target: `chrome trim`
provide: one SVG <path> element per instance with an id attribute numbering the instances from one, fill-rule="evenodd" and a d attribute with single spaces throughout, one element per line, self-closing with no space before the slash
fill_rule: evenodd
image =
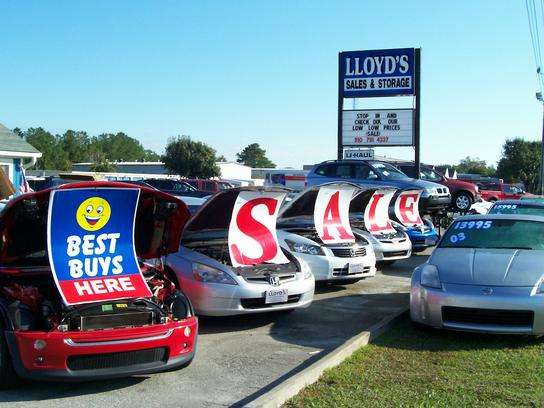
<path id="1" fill-rule="evenodd" d="M 131 339 L 119 340 L 115 340 L 99 342 L 76 342 L 70 338 L 64 339 L 64 343 L 69 346 L 75 347 L 98 346 L 104 346 L 122 344 L 127 344 L 148 341 L 158 340 L 165 339 L 171 336 L 174 330 L 175 329 L 169 329 L 165 334 L 147 337 Z"/>

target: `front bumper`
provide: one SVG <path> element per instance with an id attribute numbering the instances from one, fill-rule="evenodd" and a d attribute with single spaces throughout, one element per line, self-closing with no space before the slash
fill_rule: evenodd
<path id="1" fill-rule="evenodd" d="M 313 299 L 315 284 L 314 278 L 299 279 L 276 286 L 263 283 L 247 283 L 240 277 L 237 285 L 233 285 L 214 283 L 205 283 L 185 278 L 182 282 L 184 292 L 190 299 L 195 310 L 198 315 L 221 316 L 270 312 L 299 308 L 308 307 Z M 288 289 L 288 303 L 265 303 L 265 295 L 267 290 Z"/>
<path id="2" fill-rule="evenodd" d="M 136 328 L 78 332 L 6 331 L 6 337 L 15 370 L 20 377 L 37 380 L 83 381 L 97 379 L 114 378 L 161 371 L 181 366 L 190 362 L 195 355 L 198 326 L 197 318 L 192 317 L 181 321 Z M 45 341 L 46 345 L 42 350 L 36 350 L 34 346 L 36 340 Z M 190 333 L 185 332 L 188 327 Z"/>
<path id="3" fill-rule="evenodd" d="M 365 278 L 375 276 L 376 272 L 375 264 L 376 260 L 374 252 L 370 246 L 367 246 L 367 254 L 364 256 L 359 256 L 351 258 L 346 258 L 329 255 L 313 255 L 297 253 L 292 254 L 301 259 L 307 264 L 315 278 L 316 281 L 339 281 Z"/>
<path id="4" fill-rule="evenodd" d="M 436 246 L 438 242 L 439 238 L 436 233 L 432 234 L 421 234 L 411 232 L 413 233 L 408 233 L 410 239 L 412 244 L 412 249 L 414 252 L 418 252 L 430 247 Z"/>
<path id="5" fill-rule="evenodd" d="M 470 285 L 443 284 L 442 289 L 438 289 L 423 287 L 419 282 L 419 275 L 413 275 L 410 297 L 410 311 L 411 319 L 415 322 L 438 328 L 479 332 L 513 334 L 529 334 L 540 335 L 544 334 L 544 295 L 531 295 L 532 288 L 522 287 L 493 287 Z M 461 311 L 452 315 L 451 310 Z M 529 322 L 527 316 L 532 316 Z"/>
<path id="6" fill-rule="evenodd" d="M 406 259 L 410 257 L 412 252 L 412 244 L 409 238 L 404 238 L 400 240 L 398 239 L 389 240 L 390 242 L 382 240 L 375 240 L 378 242 L 372 242 L 374 249 L 376 257 L 376 262 L 395 260 Z"/>
<path id="7" fill-rule="evenodd" d="M 443 211 L 447 209 L 450 205 L 451 201 L 451 194 L 444 194 L 442 195 L 431 195 L 427 197 L 422 197 L 420 201 L 423 213 L 433 213 Z"/>

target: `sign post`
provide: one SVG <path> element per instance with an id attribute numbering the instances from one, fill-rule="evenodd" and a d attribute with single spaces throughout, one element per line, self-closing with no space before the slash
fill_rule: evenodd
<path id="1" fill-rule="evenodd" d="M 337 159 L 343 159 L 345 147 L 404 146 L 414 146 L 415 151 L 416 174 L 419 178 L 420 156 L 420 136 L 419 132 L 420 114 L 420 49 L 402 49 L 374 50 L 343 52 L 339 54 L 338 75 L 338 138 Z M 415 96 L 415 109 L 344 110 L 344 98 L 393 97 L 407 95 Z"/>

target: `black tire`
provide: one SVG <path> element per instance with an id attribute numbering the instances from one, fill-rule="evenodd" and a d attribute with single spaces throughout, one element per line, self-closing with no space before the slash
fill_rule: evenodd
<path id="1" fill-rule="evenodd" d="M 6 340 L 4 332 L 4 324 L 0 321 L 0 389 L 10 389 L 16 387 L 21 384 L 21 379 L 16 373 L 13 367 L 11 356 L 8 349 Z"/>
<path id="2" fill-rule="evenodd" d="M 473 198 L 471 194 L 467 192 L 463 191 L 458 193 L 457 193 L 452 200 L 454 209 L 458 212 L 465 212 L 469 211 L 470 208 L 473 203 Z"/>

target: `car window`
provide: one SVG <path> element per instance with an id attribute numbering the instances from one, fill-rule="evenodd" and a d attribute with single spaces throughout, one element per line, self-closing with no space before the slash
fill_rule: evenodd
<path id="1" fill-rule="evenodd" d="M 503 248 L 526 249 L 544 250 L 544 223 L 534 221 L 516 220 L 494 220 L 478 219 L 480 220 L 462 221 L 457 221 L 449 228 L 440 244 L 440 248 Z"/>
<path id="2" fill-rule="evenodd" d="M 203 184 L 203 190 L 206 191 L 215 191 L 215 189 L 214 182 L 208 181 L 204 181 Z"/>
<path id="3" fill-rule="evenodd" d="M 186 183 L 187 183 L 193 187 L 196 188 L 198 188 L 198 181 L 186 181 Z"/>
<path id="4" fill-rule="evenodd" d="M 529 215 L 544 216 L 544 206 L 521 204 L 503 204 L 499 203 L 493 205 L 493 207 L 489 210 L 489 214 L 512 214 Z"/>
<path id="5" fill-rule="evenodd" d="M 351 178 L 351 164 L 345 163 L 338 163 L 335 167 L 335 173 L 333 177 L 342 178 Z"/>
<path id="6" fill-rule="evenodd" d="M 315 171 L 316 174 L 324 176 L 331 176 L 328 174 L 331 170 L 330 169 L 335 165 L 330 165 L 326 164 L 328 165 L 322 165 L 318 167 Z"/>
<path id="7" fill-rule="evenodd" d="M 381 175 L 384 179 L 393 180 L 405 179 L 409 178 L 408 176 L 395 167 L 387 163 L 377 162 L 372 162 L 372 166 L 375 171 Z"/>
<path id="8" fill-rule="evenodd" d="M 354 164 L 353 167 L 353 177 L 357 179 L 363 179 L 376 178 L 376 174 L 368 165 L 364 164 Z"/>
<path id="9" fill-rule="evenodd" d="M 428 181 L 438 182 L 443 181 L 443 180 L 442 176 L 441 176 L 433 170 L 432 169 L 420 168 L 420 178 L 424 180 L 430 180 Z"/>
<path id="10" fill-rule="evenodd" d="M 218 189 L 221 190 L 226 190 L 232 187 L 227 183 L 223 182 L 219 182 L 218 185 Z"/>

